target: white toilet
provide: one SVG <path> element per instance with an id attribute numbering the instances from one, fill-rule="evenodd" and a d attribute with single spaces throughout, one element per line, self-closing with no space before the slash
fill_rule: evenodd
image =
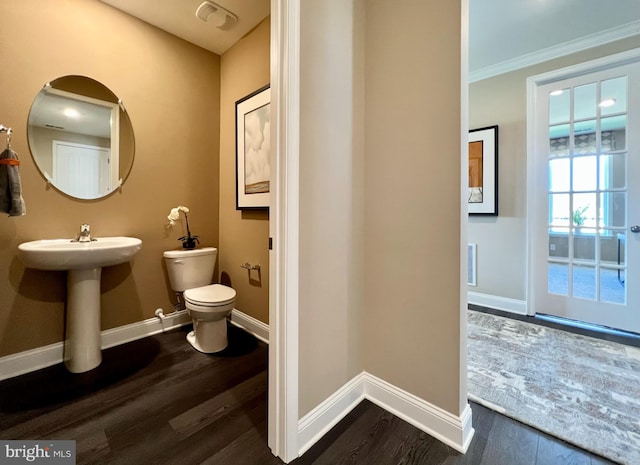
<path id="1" fill-rule="evenodd" d="M 163 253 L 167 267 L 169 279 L 173 290 L 177 292 L 182 292 L 186 308 L 192 318 L 194 330 L 187 335 L 187 341 L 197 350 L 204 353 L 211 353 L 218 352 L 226 348 L 228 344 L 226 318 L 234 308 L 236 293 L 234 289 L 220 284 L 211 284 L 218 249 L 211 247 L 189 250 L 171 250 Z"/>

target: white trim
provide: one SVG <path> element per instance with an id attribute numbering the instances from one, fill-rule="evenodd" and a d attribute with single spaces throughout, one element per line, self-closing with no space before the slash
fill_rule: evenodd
<path id="1" fill-rule="evenodd" d="M 528 54 L 474 71 L 469 73 L 469 82 L 471 83 L 523 68 L 595 47 L 633 36 L 638 35 L 640 28 L 640 19 L 632 22 L 603 31 Z"/>
<path id="2" fill-rule="evenodd" d="M 191 319 L 185 309 L 165 317 L 162 321 L 156 317 L 151 318 L 138 322 L 106 330 L 101 332 L 101 348 L 105 349 L 166 331 L 191 323 Z M 0 380 L 7 379 L 54 365 L 63 362 L 63 341 L 14 354 L 0 358 Z"/>
<path id="3" fill-rule="evenodd" d="M 522 300 L 480 293 L 470 291 L 467 293 L 468 297 L 468 303 L 490 308 L 515 313 L 521 315 L 527 315 L 527 302 Z"/>
<path id="4" fill-rule="evenodd" d="M 535 100 L 537 87 L 553 82 L 567 79 L 601 71 L 614 67 L 622 66 L 640 61 L 640 48 L 635 48 L 596 59 L 540 74 L 528 77 L 527 81 L 528 97 Z"/>
<path id="5" fill-rule="evenodd" d="M 165 316 L 161 319 L 157 317 L 150 318 L 142 321 L 110 329 L 101 332 L 101 349 L 106 349 L 174 329 L 191 323 L 192 320 L 186 310 L 181 310 Z M 0 380 L 11 378 L 63 362 L 63 341 L 14 354 L 0 358 Z M 234 308 L 231 314 L 231 323 L 245 330 L 264 342 L 269 343 L 269 326 L 258 320 Z"/>
<path id="6" fill-rule="evenodd" d="M 465 453 L 469 446 L 474 433 L 472 426 L 472 412 L 467 402 L 460 417 L 444 410 L 375 376 L 367 373 L 365 385 L 365 397 L 386 410 L 460 452 Z"/>
<path id="7" fill-rule="evenodd" d="M 102 349 L 106 349 L 112 347 L 160 333 L 183 326 L 192 322 L 192 321 L 186 310 L 182 310 L 170 314 L 161 319 L 157 317 L 151 318 L 138 322 L 106 330 L 101 332 Z"/>
<path id="8" fill-rule="evenodd" d="M 462 453 L 466 452 L 471 442 L 474 433 L 471 408 L 467 403 L 460 417 L 452 414 L 369 373 L 363 372 L 351 380 L 301 419 L 298 424 L 299 437 L 301 446 L 299 451 L 300 455 L 304 453 L 365 398 L 396 416 Z"/>
<path id="9" fill-rule="evenodd" d="M 2 357 L 0 360 L 0 380 L 6 379 L 21 375 L 63 362 L 63 343 L 59 342 L 45 346 Z"/>
<path id="10" fill-rule="evenodd" d="M 300 74 L 300 0 L 276 0 L 271 3 L 271 106 L 272 134 L 271 173 L 270 236 L 273 240 L 270 255 L 269 323 L 274 333 L 270 335 L 269 354 L 268 416 L 268 444 L 273 454 L 287 463 L 298 456 L 298 296 L 299 252 L 298 238 L 299 224 L 299 122 L 300 104 L 299 100 Z"/>
<path id="11" fill-rule="evenodd" d="M 467 320 L 468 316 L 467 289 L 465 283 L 467 279 L 468 252 L 463 246 L 469 242 L 468 227 L 468 213 L 469 205 L 466 197 L 468 185 L 468 145 L 469 123 L 469 84 L 468 80 L 469 72 L 468 66 L 469 50 L 469 0 L 461 0 L 461 26 L 460 81 L 460 193 L 460 246 L 461 250 L 459 268 L 459 295 L 458 299 L 459 325 L 458 331 L 459 341 L 458 374 L 458 409 L 462 412 L 469 410 L 469 419 L 463 422 L 463 434 L 469 441 L 474 432 L 469 432 L 464 428 L 471 428 L 470 411 L 467 400 L 468 388 L 468 339 Z M 474 269 L 474 284 L 477 279 L 477 269 Z M 474 245 L 474 268 L 476 263 L 476 249 Z"/>
<path id="12" fill-rule="evenodd" d="M 301 419 L 298 424 L 298 435 L 300 447 L 299 452 L 300 456 L 311 447 L 342 419 L 365 398 L 365 385 L 366 373 L 364 372 L 356 376 Z"/>
<path id="13" fill-rule="evenodd" d="M 253 335 L 258 339 L 268 344 L 269 342 L 269 325 L 259 320 L 236 309 L 233 309 L 230 316 L 230 322 L 235 325 L 243 329 Z"/>

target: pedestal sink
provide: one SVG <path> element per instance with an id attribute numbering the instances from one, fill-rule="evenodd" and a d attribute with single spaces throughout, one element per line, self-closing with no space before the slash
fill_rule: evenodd
<path id="1" fill-rule="evenodd" d="M 67 300 L 66 333 L 64 347 L 64 361 L 68 370 L 74 373 L 86 372 L 98 366 L 101 362 L 100 299 L 100 280 L 102 268 L 127 262 L 141 249 L 142 243 L 140 239 L 129 237 L 102 237 L 86 242 L 79 242 L 68 239 L 40 240 L 22 243 L 18 248 L 20 257 L 26 267 L 43 270 L 67 270 Z"/>

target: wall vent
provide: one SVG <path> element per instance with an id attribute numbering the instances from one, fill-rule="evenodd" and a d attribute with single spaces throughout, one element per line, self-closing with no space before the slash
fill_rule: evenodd
<path id="1" fill-rule="evenodd" d="M 477 244 L 468 244 L 468 285 L 473 286 L 477 286 L 477 279 L 476 272 L 477 274 L 476 259 L 476 252 Z"/>

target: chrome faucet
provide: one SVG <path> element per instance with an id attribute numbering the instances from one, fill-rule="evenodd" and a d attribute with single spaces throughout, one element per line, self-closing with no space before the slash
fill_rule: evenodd
<path id="1" fill-rule="evenodd" d="M 89 242 L 96 239 L 92 239 L 90 233 L 90 225 L 88 224 L 82 224 L 80 228 L 80 232 L 78 236 L 74 241 L 77 242 Z"/>

